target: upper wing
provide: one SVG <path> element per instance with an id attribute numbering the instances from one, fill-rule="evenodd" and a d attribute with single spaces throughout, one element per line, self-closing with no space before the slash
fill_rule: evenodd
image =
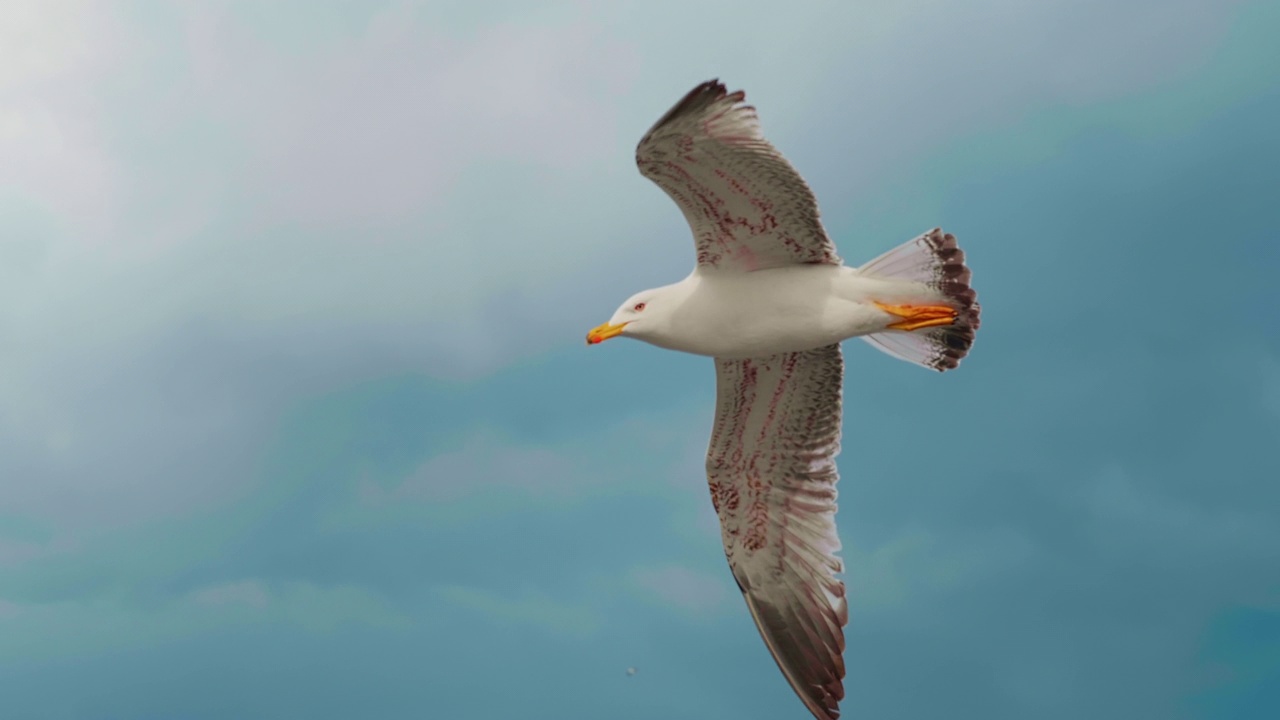
<path id="1" fill-rule="evenodd" d="M 713 79 L 693 89 L 648 131 L 637 147 L 636 160 L 642 174 L 660 186 L 680 207 L 694 234 L 698 264 L 748 271 L 794 264 L 843 264 L 820 222 L 816 198 L 801 176 L 763 136 L 754 107 L 742 104 L 745 96 L 741 90 L 728 95 L 724 85 Z"/>
<path id="2" fill-rule="evenodd" d="M 843 628 L 847 621 L 844 584 L 835 575 L 843 570 L 835 521 L 837 471 L 835 461 L 840 445 L 843 362 L 839 344 L 813 350 L 745 360 L 717 360 L 717 411 L 706 465 L 713 503 L 720 518 L 726 556 L 761 635 L 786 678 L 817 719 L 834 720 L 839 717 L 838 702 L 844 697 Z"/>

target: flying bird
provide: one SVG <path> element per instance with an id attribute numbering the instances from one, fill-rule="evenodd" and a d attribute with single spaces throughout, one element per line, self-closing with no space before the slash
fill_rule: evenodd
<path id="1" fill-rule="evenodd" d="M 663 348 L 715 358 L 717 400 L 705 469 L 728 563 L 758 629 L 782 674 L 816 719 L 836 720 L 844 693 L 844 630 L 848 617 L 835 517 L 842 416 L 843 357 L 840 342 L 858 336 L 894 357 L 940 372 L 955 368 L 968 353 L 979 325 L 979 307 L 964 256 L 954 236 L 935 228 L 856 268 L 844 264 L 821 222 L 815 196 L 797 171 L 763 135 L 756 112 L 741 91 L 730 93 L 715 79 L 695 87 L 644 135 L 635 155 L 640 173 L 661 187 L 681 210 L 693 234 L 696 264 L 684 280 L 631 295 L 608 320 L 586 334 L 588 345 L 626 336 Z"/>

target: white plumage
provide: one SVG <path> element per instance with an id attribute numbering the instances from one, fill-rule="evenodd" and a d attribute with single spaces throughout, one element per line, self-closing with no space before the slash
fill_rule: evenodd
<path id="1" fill-rule="evenodd" d="M 968 351 L 979 323 L 979 309 L 964 256 L 952 236 L 933 229 L 857 269 L 844 266 L 822 225 L 813 193 L 787 160 L 762 136 L 755 110 L 715 80 L 696 87 L 654 125 L 637 146 L 637 166 L 677 203 L 692 229 L 696 254 L 695 270 L 680 282 L 632 295 L 607 322 L 588 333 L 588 344 L 626 335 L 664 348 L 715 357 L 718 402 L 705 465 L 712 499 L 720 519 L 726 557 L 759 631 L 786 679 L 816 719 L 836 720 L 844 694 L 844 628 L 847 611 L 835 521 L 844 365 L 839 342 L 860 336 L 894 356 L 941 372 L 955 367 Z"/>

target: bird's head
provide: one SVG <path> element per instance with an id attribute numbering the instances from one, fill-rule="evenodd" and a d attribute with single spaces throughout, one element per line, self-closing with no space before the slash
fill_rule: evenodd
<path id="1" fill-rule="evenodd" d="M 627 299 L 615 312 L 609 321 L 591 330 L 586 337 L 587 344 L 593 345 L 623 334 L 643 340 L 651 338 L 661 331 L 665 317 L 670 311 L 670 299 L 666 287 L 639 292 Z"/>

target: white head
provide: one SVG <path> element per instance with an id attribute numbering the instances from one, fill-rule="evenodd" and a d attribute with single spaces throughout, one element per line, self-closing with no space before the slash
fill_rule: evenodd
<path id="1" fill-rule="evenodd" d="M 614 337 L 622 335 L 648 341 L 658 338 L 666 331 L 671 313 L 678 302 L 677 293 L 673 291 L 674 285 L 638 292 L 626 300 L 613 315 L 609 321 L 591 330 L 586 337 L 587 344 L 597 344 Z"/>

